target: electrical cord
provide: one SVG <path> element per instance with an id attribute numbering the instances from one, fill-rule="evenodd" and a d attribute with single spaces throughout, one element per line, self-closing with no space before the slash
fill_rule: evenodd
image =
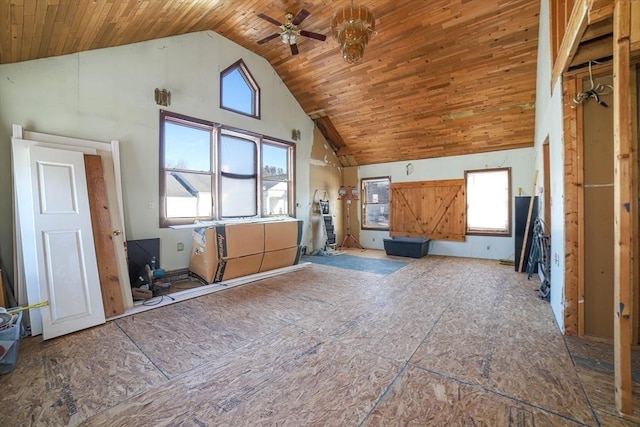
<path id="1" fill-rule="evenodd" d="M 143 301 L 142 305 L 147 306 L 154 306 L 159 304 L 163 302 L 164 298 L 166 297 L 172 300 L 173 301 L 175 301 L 175 298 L 174 298 L 169 295 L 160 295 L 162 296 L 154 297 L 150 298 Z"/>

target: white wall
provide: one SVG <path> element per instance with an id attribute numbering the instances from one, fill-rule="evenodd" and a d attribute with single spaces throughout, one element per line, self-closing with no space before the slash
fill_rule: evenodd
<path id="1" fill-rule="evenodd" d="M 455 156 L 432 159 L 415 160 L 408 162 L 396 162 L 358 167 L 358 179 L 373 177 L 390 176 L 392 182 L 408 182 L 453 179 L 463 179 L 465 170 L 505 167 L 511 167 L 511 183 L 513 196 L 518 196 L 521 189 L 523 195 L 530 195 L 533 181 L 534 169 L 534 148 L 527 148 L 479 154 Z M 514 237 L 467 236 L 465 242 L 431 241 L 429 253 L 441 255 L 493 259 L 514 259 Z M 360 230 L 360 243 L 367 248 L 383 249 L 383 239 L 389 236 L 388 231 Z M 408 176 L 406 172 L 408 163 L 412 163 L 414 171 Z"/>
<path id="2" fill-rule="evenodd" d="M 313 136 L 313 124 L 267 61 L 234 43 L 212 32 L 200 32 L 123 46 L 13 64 L 0 65 L 0 201 L 0 254 L 5 264 L 10 267 L 12 256 L 11 179 L 10 170 L 10 141 L 12 124 L 23 125 L 27 130 L 102 141 L 119 140 L 122 158 L 125 225 L 128 240 L 161 237 L 161 265 L 168 270 L 187 268 L 191 238 L 188 230 L 158 229 L 158 182 L 159 107 L 154 103 L 154 88 L 164 88 L 172 91 L 171 104 L 167 110 L 223 124 L 290 141 L 292 129 L 300 129 L 302 139 L 296 143 L 296 199 L 298 203 L 297 217 L 305 221 L 303 244 L 311 242 L 310 227 L 309 161 Z M 242 57 L 261 90 L 261 120 L 219 109 L 219 73 Z M 177 252 L 177 242 L 185 242 L 185 251 Z"/>
<path id="3" fill-rule="evenodd" d="M 551 292 L 550 301 L 553 312 L 560 329 L 564 331 L 564 291 L 565 251 L 564 204 L 564 171 L 563 138 L 562 83 L 560 77 L 555 84 L 555 90 L 551 95 L 551 66 L 549 12 L 549 0 L 541 0 L 537 68 L 536 119 L 535 134 L 536 167 L 542 172 L 542 145 L 547 137 L 549 138 L 550 163 L 551 203 Z M 538 183 L 543 183 L 542 176 Z"/>

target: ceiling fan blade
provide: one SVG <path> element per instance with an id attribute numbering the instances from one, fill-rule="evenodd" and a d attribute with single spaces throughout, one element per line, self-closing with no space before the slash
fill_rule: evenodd
<path id="1" fill-rule="evenodd" d="M 303 30 L 300 30 L 300 35 L 322 41 L 324 41 L 326 40 L 326 36 L 322 34 L 311 32 Z"/>
<path id="2" fill-rule="evenodd" d="M 271 35 L 262 39 L 257 42 L 258 44 L 262 44 L 274 39 L 280 36 L 280 34 L 279 33 L 275 33 Z"/>
<path id="3" fill-rule="evenodd" d="M 258 17 L 263 19 L 278 26 L 282 25 L 282 23 L 264 14 L 261 13 L 257 15 Z"/>
<path id="4" fill-rule="evenodd" d="M 291 45 L 290 46 L 292 55 L 297 55 L 299 53 L 298 49 L 297 44 L 293 44 Z"/>
<path id="5" fill-rule="evenodd" d="M 296 15 L 292 21 L 292 24 L 297 25 L 298 25 L 306 19 L 310 14 L 310 12 L 304 9 L 301 9 L 299 13 Z"/>

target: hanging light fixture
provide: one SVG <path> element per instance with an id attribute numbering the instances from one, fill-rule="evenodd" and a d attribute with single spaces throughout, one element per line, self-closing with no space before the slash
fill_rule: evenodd
<path id="1" fill-rule="evenodd" d="M 298 30 L 296 25 L 292 22 L 294 18 L 294 14 L 288 13 L 286 15 L 287 23 L 279 26 L 282 31 L 281 35 L 281 40 L 284 44 L 293 45 L 297 44 L 297 36 L 300 35 L 300 30 Z"/>
<path id="2" fill-rule="evenodd" d="M 370 38 L 375 34 L 375 18 L 372 12 L 366 6 L 354 6 L 352 0 L 351 5 L 343 7 L 334 13 L 331 24 L 332 35 L 341 47 L 343 57 L 346 62 L 351 63 L 357 63 L 362 61 L 365 48 L 368 43 Z"/>

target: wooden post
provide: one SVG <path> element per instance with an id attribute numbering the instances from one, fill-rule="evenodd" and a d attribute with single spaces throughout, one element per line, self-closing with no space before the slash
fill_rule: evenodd
<path id="1" fill-rule="evenodd" d="M 533 206 L 535 200 L 535 196 L 538 173 L 537 169 L 534 174 L 533 184 L 532 189 L 530 203 L 529 203 L 527 219 L 524 232 L 524 237 L 519 263 L 518 272 L 523 272 L 524 259 L 526 252 L 526 248 L 528 241 L 528 237 L 531 221 Z"/>
<path id="2" fill-rule="evenodd" d="M 638 167 L 635 160 L 636 148 L 633 143 L 631 109 L 629 93 L 630 83 L 630 0 L 616 0 L 614 7 L 614 44 L 613 48 L 614 84 L 614 223 L 614 317 L 615 402 L 617 410 L 624 415 L 630 416 L 632 412 L 631 349 L 632 329 L 632 319 L 631 314 L 633 302 L 633 249 L 636 243 L 633 217 L 637 215 L 637 195 L 632 194 L 633 188 L 631 181 L 633 175 L 632 168 Z"/>
<path id="3" fill-rule="evenodd" d="M 104 181 L 102 161 L 99 155 L 84 155 L 88 191 L 90 196 L 89 201 L 98 270 L 105 316 L 109 317 L 122 314 L 125 310 L 122 292 L 120 285 L 115 253 L 112 241 L 112 232 L 107 199 L 106 186 Z"/>

